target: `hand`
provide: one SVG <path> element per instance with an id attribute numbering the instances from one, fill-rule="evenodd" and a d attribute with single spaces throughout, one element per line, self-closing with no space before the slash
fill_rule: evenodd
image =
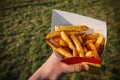
<path id="1" fill-rule="evenodd" d="M 56 56 L 55 53 L 52 53 L 52 54 L 46 62 L 28 79 L 31 80 L 58 80 L 62 78 L 62 75 L 63 77 L 66 73 L 77 72 L 81 72 L 83 70 L 88 70 L 89 68 L 90 67 L 86 64 L 80 63 L 78 64 L 68 65 L 64 63 L 59 61 Z"/>

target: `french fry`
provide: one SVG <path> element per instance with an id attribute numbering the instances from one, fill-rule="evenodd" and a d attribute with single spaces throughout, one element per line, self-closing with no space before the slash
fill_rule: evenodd
<path id="1" fill-rule="evenodd" d="M 95 43 L 96 50 L 98 51 L 102 42 L 104 39 L 103 35 L 101 34 L 97 39 Z"/>
<path id="2" fill-rule="evenodd" d="M 61 47 L 68 51 L 72 54 L 72 50 L 68 47 L 65 46 Z"/>
<path id="3" fill-rule="evenodd" d="M 91 42 L 93 41 L 87 41 L 86 44 L 87 48 L 95 53 L 91 53 L 93 54 L 95 58 L 99 58 L 98 52 L 97 51 L 93 43 Z"/>
<path id="4" fill-rule="evenodd" d="M 70 49 L 74 49 L 75 48 L 72 42 L 65 32 L 63 30 L 60 34 L 62 39 L 67 43 Z"/>
<path id="5" fill-rule="evenodd" d="M 73 44 L 71 40 L 63 30 L 60 34 L 61 34 L 61 38 L 67 43 L 69 48 L 72 50 L 73 50 L 73 56 L 77 56 L 78 55 L 76 49 Z"/>
<path id="6" fill-rule="evenodd" d="M 74 57 L 78 56 L 79 55 L 77 50 L 76 49 L 75 47 L 73 50 L 73 53 L 72 53 Z"/>
<path id="7" fill-rule="evenodd" d="M 59 36 L 57 37 L 53 37 L 52 40 L 57 41 L 55 42 L 59 43 L 59 40 L 62 38 Z"/>
<path id="8" fill-rule="evenodd" d="M 89 40 L 84 40 L 86 41 L 82 44 L 85 44 L 89 42 L 95 43 L 96 41 L 96 39 L 91 39 Z"/>
<path id="9" fill-rule="evenodd" d="M 49 39 L 55 37 L 60 36 L 60 31 L 56 31 L 49 33 L 46 35 L 46 39 Z"/>
<path id="10" fill-rule="evenodd" d="M 88 52 L 87 48 L 85 47 L 87 46 L 83 46 L 84 53 Z"/>
<path id="11" fill-rule="evenodd" d="M 55 26 L 55 31 L 84 31 L 88 29 L 88 27 L 84 25 L 79 25 L 81 26 Z"/>
<path id="12" fill-rule="evenodd" d="M 81 36 L 82 35 L 78 35 L 77 37 L 80 43 L 83 44 L 83 40 Z"/>
<path id="13" fill-rule="evenodd" d="M 84 31 L 88 29 L 88 27 L 87 27 L 83 25 L 84 26 L 55 26 L 55 31 L 47 34 L 46 37 L 46 43 L 55 51 L 59 54 L 60 54 L 60 55 L 62 59 L 72 57 L 76 57 L 78 56 L 83 57 L 87 57 L 100 58 L 101 55 L 103 51 L 104 47 L 105 40 L 103 35 L 99 33 L 95 32 L 94 32 L 90 34 L 88 34 L 84 32 L 80 32 L 80 31 Z"/>
<path id="14" fill-rule="evenodd" d="M 100 69 L 100 64 L 98 64 L 87 62 L 82 62 L 84 65 L 84 63 L 89 65 L 99 67 Z"/>
<path id="15" fill-rule="evenodd" d="M 62 46 L 68 46 L 66 42 L 62 39 L 59 39 L 59 44 Z"/>
<path id="16" fill-rule="evenodd" d="M 94 32 L 92 33 L 87 35 L 86 38 L 87 40 L 92 39 L 97 39 L 98 38 L 100 34 L 96 32 Z"/>
<path id="17" fill-rule="evenodd" d="M 76 36 L 72 34 L 70 37 L 74 43 L 78 52 L 80 57 L 84 57 L 84 52 L 80 42 L 79 41 Z"/>
<path id="18" fill-rule="evenodd" d="M 72 57 L 72 54 L 68 51 L 67 50 L 62 48 L 63 47 L 58 47 L 51 42 L 47 40 L 46 39 L 47 44 L 52 47 L 52 49 L 56 51 L 58 53 L 66 57 L 67 58 Z"/>
<path id="19" fill-rule="evenodd" d="M 103 51 L 104 47 L 105 39 L 102 40 L 104 41 L 102 41 L 98 50 L 98 54 L 101 55 Z"/>
<path id="20" fill-rule="evenodd" d="M 87 35 L 86 33 L 82 33 L 81 36 L 84 40 Z"/>
<path id="21" fill-rule="evenodd" d="M 46 36 L 46 39 L 54 38 L 55 37 L 59 37 L 61 32 L 62 31 L 55 31 L 50 33 L 49 32 Z M 81 33 L 78 31 L 65 31 L 65 32 L 67 35 L 76 34 L 76 35 Z"/>
<path id="22" fill-rule="evenodd" d="M 95 53 L 94 51 L 90 51 L 86 52 L 86 55 L 84 56 L 91 58 L 92 57 L 96 58 Z"/>

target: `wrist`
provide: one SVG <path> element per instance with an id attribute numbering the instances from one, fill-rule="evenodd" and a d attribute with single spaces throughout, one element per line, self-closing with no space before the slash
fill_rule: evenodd
<path id="1" fill-rule="evenodd" d="M 58 80 L 56 79 L 58 75 L 54 73 L 56 72 L 55 71 L 54 68 L 45 63 L 32 75 L 29 79 L 30 80 Z"/>
<path id="2" fill-rule="evenodd" d="M 65 72 L 61 70 L 62 66 L 61 62 L 59 62 L 59 61 L 55 56 L 55 54 L 52 54 L 48 60 L 34 73 L 29 79 L 30 80 L 60 80 L 59 76 L 61 76 L 62 75 L 63 77 L 62 72 Z"/>

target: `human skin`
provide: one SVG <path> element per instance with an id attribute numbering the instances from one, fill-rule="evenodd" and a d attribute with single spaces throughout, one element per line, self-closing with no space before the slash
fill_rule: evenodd
<path id="1" fill-rule="evenodd" d="M 70 65 L 64 63 L 59 61 L 56 56 L 55 53 L 52 53 L 52 54 L 44 64 L 28 79 L 31 80 L 60 80 L 66 73 L 79 72 L 83 71 L 84 70 L 89 70 L 89 66 L 87 64 L 81 63 Z"/>

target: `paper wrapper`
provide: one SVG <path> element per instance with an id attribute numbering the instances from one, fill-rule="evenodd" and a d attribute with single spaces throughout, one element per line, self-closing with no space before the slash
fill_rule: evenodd
<path id="1" fill-rule="evenodd" d="M 84 16 L 73 13 L 63 11 L 57 10 L 54 9 L 52 13 L 52 22 L 51 27 L 52 25 L 51 30 L 52 33 L 54 30 L 54 26 L 59 25 L 85 25 L 89 27 L 89 30 L 86 31 L 87 34 L 94 33 L 92 32 L 97 32 L 104 35 L 105 39 L 105 43 L 104 47 L 106 45 L 107 33 L 106 22 L 99 20 Z M 55 53 L 58 59 L 67 64 L 72 64 L 84 62 L 94 61 L 92 62 L 96 61 L 97 64 L 100 64 L 100 59 L 89 58 L 85 58 L 77 57 L 70 58 L 63 60 L 62 59 L 59 54 Z M 97 65 L 92 65 L 94 66 L 95 66 Z M 93 64 L 89 64 L 91 65 Z M 103 56 L 103 53 L 102 54 Z"/>

